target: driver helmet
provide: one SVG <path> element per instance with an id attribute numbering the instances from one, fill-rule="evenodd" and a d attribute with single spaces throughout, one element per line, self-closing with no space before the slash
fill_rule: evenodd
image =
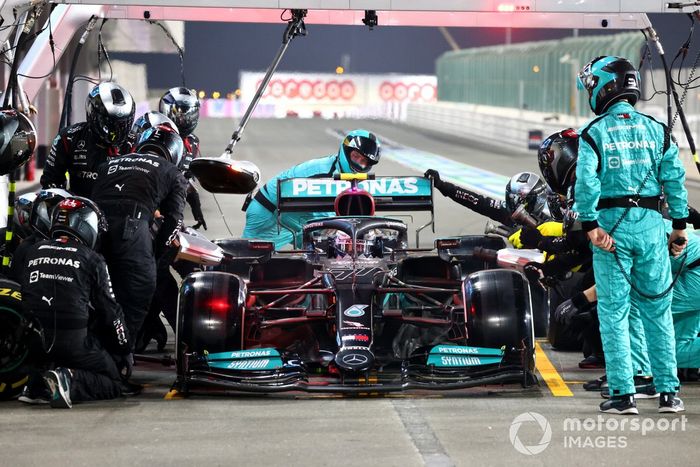
<path id="1" fill-rule="evenodd" d="M 184 156 L 184 144 L 180 136 L 177 131 L 166 125 L 161 125 L 145 130 L 138 141 L 136 148 L 136 153 L 152 153 L 164 158 L 179 168 Z"/>
<path id="2" fill-rule="evenodd" d="M 547 187 L 543 180 L 537 175 L 531 172 L 522 172 L 513 176 L 508 183 L 505 190 L 506 207 L 511 214 L 515 212 L 520 206 L 524 206 L 527 213 L 539 223 L 547 220 Z"/>
<path id="3" fill-rule="evenodd" d="M 200 103 L 194 91 L 184 87 L 175 87 L 168 90 L 161 98 L 159 104 L 159 110 L 175 123 L 181 136 L 184 137 L 192 133 L 197 126 L 199 117 Z"/>
<path id="4" fill-rule="evenodd" d="M 51 236 L 55 239 L 66 234 L 90 248 L 94 249 L 101 234 L 107 231 L 107 221 L 105 216 L 96 204 L 87 198 L 76 196 L 63 199 L 57 206 L 53 214 L 53 221 L 51 231 Z"/>
<path id="5" fill-rule="evenodd" d="M 546 182 L 553 191 L 561 195 L 566 195 L 569 187 L 574 183 L 575 177 L 578 147 L 578 135 L 575 130 L 569 128 L 556 133 L 550 136 L 543 142 L 538 151 L 538 163 L 542 174 Z"/>
<path id="6" fill-rule="evenodd" d="M 32 229 L 42 238 L 46 239 L 50 238 L 50 232 L 52 224 L 52 218 L 53 212 L 58 203 L 72 195 L 66 190 L 58 188 L 50 188 L 52 189 L 41 190 L 36 194 L 30 214 L 29 223 Z"/>
<path id="7" fill-rule="evenodd" d="M 24 165 L 32 157 L 36 144 L 36 131 L 31 121 L 23 114 L 14 110 L 0 110 L 0 176 L 5 175 Z"/>
<path id="8" fill-rule="evenodd" d="M 344 232 L 337 231 L 334 241 L 334 246 L 336 253 L 343 257 L 348 256 L 353 257 L 353 246 L 352 237 Z M 357 239 L 355 243 L 356 252 L 356 256 L 366 255 L 369 254 L 370 248 L 373 242 L 366 240 Z"/>
<path id="9" fill-rule="evenodd" d="M 599 56 L 584 66 L 578 75 L 577 84 L 579 90 L 587 90 L 590 108 L 597 115 L 602 115 L 613 103 L 625 98 L 633 107 L 641 97 L 640 86 L 640 76 L 638 71 L 627 59 L 614 56 Z"/>
<path id="10" fill-rule="evenodd" d="M 20 196 L 14 201 L 14 212 L 13 216 L 14 232 L 21 238 L 25 238 L 29 236 L 33 233 L 33 229 L 30 223 L 30 218 L 34 202 L 37 196 L 37 193 L 27 193 Z"/>
<path id="11" fill-rule="evenodd" d="M 339 151 L 339 156 L 341 160 L 341 168 L 343 172 L 365 173 L 369 172 L 373 166 L 379 162 L 381 155 L 381 145 L 376 135 L 368 131 L 358 129 L 348 133 L 341 143 Z"/>
<path id="12" fill-rule="evenodd" d="M 86 115 L 90 130 L 101 143 L 113 146 L 120 146 L 127 138 L 133 123 L 135 112 L 135 102 L 126 89 L 113 82 L 103 82 L 94 87 L 89 94 L 86 101 Z"/>

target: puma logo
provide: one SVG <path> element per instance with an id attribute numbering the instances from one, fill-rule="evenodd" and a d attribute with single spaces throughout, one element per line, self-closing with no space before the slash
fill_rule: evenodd
<path id="1" fill-rule="evenodd" d="M 55 297 L 48 298 L 44 296 L 42 296 L 42 300 L 47 302 L 48 305 L 51 306 L 51 303 L 54 298 Z"/>
<path id="2" fill-rule="evenodd" d="M 123 187 L 126 185 L 124 184 L 120 184 L 122 185 L 116 184 L 115 183 L 115 187 L 121 192 Z"/>

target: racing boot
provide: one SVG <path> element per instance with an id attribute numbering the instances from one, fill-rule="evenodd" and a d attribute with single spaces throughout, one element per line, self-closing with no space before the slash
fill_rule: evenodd
<path id="1" fill-rule="evenodd" d="M 69 369 L 65 368 L 56 368 L 55 370 L 49 371 L 43 374 L 43 377 L 51 393 L 50 404 L 52 408 L 72 408 L 72 402 L 70 396 L 70 387 L 72 375 Z"/>
<path id="2" fill-rule="evenodd" d="M 604 384 L 607 385 L 607 377 L 605 374 L 600 377 L 593 380 L 588 381 L 583 384 L 583 389 L 587 391 L 601 391 Z"/>
<path id="3" fill-rule="evenodd" d="M 700 380 L 700 376 L 697 368 L 678 368 L 678 377 L 681 382 L 696 382 Z"/>
<path id="4" fill-rule="evenodd" d="M 676 413 L 685 411 L 683 401 L 674 393 L 666 392 L 660 395 L 659 406 L 658 413 Z"/>
<path id="5" fill-rule="evenodd" d="M 659 397 L 659 394 L 656 390 L 652 377 L 642 376 L 634 376 L 635 390 L 635 399 L 649 399 Z M 606 382 L 601 385 L 601 397 L 608 399 L 610 397 L 609 388 Z"/>
<path id="6" fill-rule="evenodd" d="M 50 402 L 51 393 L 50 393 L 48 388 L 44 386 L 43 390 L 38 390 L 35 388 L 30 388 L 30 385 L 25 385 L 22 392 L 18 398 L 19 401 L 30 405 L 48 405 Z"/>
<path id="7" fill-rule="evenodd" d="M 605 413 L 621 415 L 638 415 L 638 412 L 634 396 L 633 394 L 629 394 L 625 395 L 617 396 L 612 397 L 601 403 L 599 407 L 601 412 Z"/>
<path id="8" fill-rule="evenodd" d="M 594 355 L 590 355 L 583 360 L 579 362 L 578 366 L 582 369 L 605 369 L 605 361 L 604 357 L 593 354 Z"/>

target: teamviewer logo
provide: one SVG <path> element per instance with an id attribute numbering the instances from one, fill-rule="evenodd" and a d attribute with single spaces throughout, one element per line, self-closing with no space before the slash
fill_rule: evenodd
<path id="1" fill-rule="evenodd" d="M 509 439 L 514 448 L 519 452 L 526 455 L 536 455 L 544 451 L 550 443 L 552 436 L 552 427 L 544 416 L 535 412 L 525 412 L 515 417 L 511 424 L 509 432 Z M 534 445 L 524 445 L 518 436 L 520 430 L 523 425 L 527 426 L 533 424 L 538 427 L 542 434 L 538 443 Z"/>

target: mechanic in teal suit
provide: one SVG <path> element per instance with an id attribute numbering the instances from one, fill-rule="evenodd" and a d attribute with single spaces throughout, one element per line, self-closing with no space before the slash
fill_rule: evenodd
<path id="1" fill-rule="evenodd" d="M 341 173 L 365 173 L 370 171 L 373 166 L 379 162 L 381 154 L 381 146 L 377 137 L 371 132 L 358 129 L 348 133 L 341 143 L 337 154 L 304 162 L 278 174 L 261 187 L 252 199 L 246 210 L 246 223 L 242 237 L 247 238 L 273 241 L 277 249 L 295 241 L 289 229 L 281 228 L 278 233 L 277 216 L 277 195 L 278 181 L 282 179 L 329 177 Z M 295 212 L 281 214 L 281 223 L 297 232 L 295 249 L 301 247 L 301 233 L 304 223 L 310 219 L 333 216 L 332 212 Z"/>
<path id="2" fill-rule="evenodd" d="M 603 56 L 589 62 L 579 74 L 579 87 L 588 90 L 589 104 L 597 117 L 580 131 L 574 207 L 593 246 L 593 264 L 598 294 L 598 312 L 611 398 L 600 405 L 601 412 L 621 414 L 637 414 L 629 338 L 630 286 L 642 291 L 638 304 L 644 327 L 655 384 L 660 393 L 659 413 L 684 411 L 682 400 L 675 395 L 679 391 L 671 309 L 671 293 L 664 293 L 670 285 L 669 247 L 674 256 L 680 255 L 685 247 L 686 234 L 687 192 L 684 186 L 685 172 L 678 156 L 678 149 L 666 127 L 652 118 L 635 111 L 633 106 L 640 97 L 639 74 L 632 64 L 624 58 Z M 668 241 L 660 211 L 662 190 L 669 207 L 669 213 L 673 221 L 673 229 Z"/>
<path id="3" fill-rule="evenodd" d="M 678 367 L 691 369 L 700 367 L 700 339 L 698 335 L 700 331 L 700 237 L 690 234 L 686 248 L 687 256 L 684 263 L 679 256 L 671 259 L 672 271 L 674 275 L 680 273 L 677 281 L 674 286 L 672 308 L 676 347 L 676 356 Z"/>

